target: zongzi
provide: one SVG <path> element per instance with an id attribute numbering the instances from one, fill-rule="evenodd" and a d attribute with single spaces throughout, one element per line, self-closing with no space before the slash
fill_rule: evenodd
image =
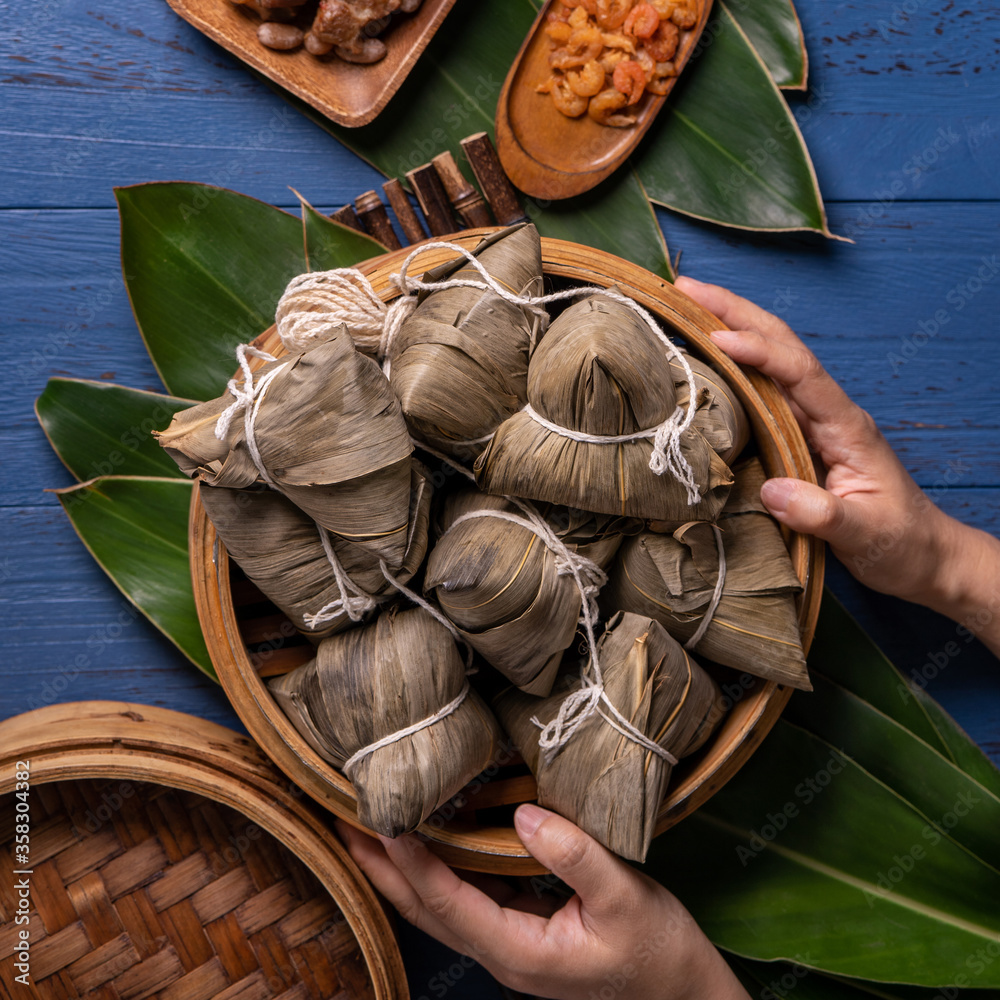
<path id="1" fill-rule="evenodd" d="M 670 534 L 645 532 L 623 543 L 600 599 L 605 614 L 622 609 L 656 618 L 677 639 L 694 642 L 693 648 L 703 656 L 742 671 L 804 690 L 811 690 L 802 647 L 795 597 L 802 590 L 778 527 L 760 502 L 760 487 L 766 477 L 758 459 L 750 459 L 736 470 L 736 484 L 716 528 L 705 522 L 687 522 Z M 722 573 L 722 587 L 717 601 L 713 600 Z"/>
<path id="2" fill-rule="evenodd" d="M 615 554 L 622 536 L 612 531 L 595 532 L 586 543 L 557 540 L 560 532 L 579 528 L 576 518 L 553 517 L 556 526 L 541 519 L 542 531 L 533 528 L 523 509 L 503 498 L 486 496 L 473 489 L 449 496 L 442 517 L 443 532 L 430 554 L 424 583 L 425 591 L 434 590 L 438 604 L 475 650 L 523 691 L 537 695 L 548 695 L 563 653 L 573 643 L 584 598 L 564 555 L 579 557 L 577 567 L 585 586 L 595 590 L 606 579 L 602 571 Z"/>
<path id="3" fill-rule="evenodd" d="M 677 396 L 666 350 L 643 319 L 623 303 L 596 293 L 569 307 L 552 323 L 533 354 L 528 372 L 528 401 L 530 405 L 504 421 L 475 465 L 478 482 L 491 494 L 520 496 L 615 515 L 666 520 L 697 518 L 714 519 L 723 506 L 732 480 L 729 469 L 694 425 L 687 428 L 680 441 L 680 449 L 689 466 L 702 500 L 692 505 L 686 487 L 669 470 L 658 476 L 650 467 L 653 431 L 677 412 Z M 592 437 L 622 437 L 646 432 L 648 437 L 624 441 L 593 441 Z"/>
<path id="4" fill-rule="evenodd" d="M 355 628 L 320 642 L 315 659 L 270 683 L 271 692 L 300 733 L 324 759 L 343 769 L 357 793 L 359 821 L 376 832 L 391 838 L 414 829 L 491 762 L 503 739 L 492 712 L 468 685 L 463 660 L 449 631 L 422 608 L 402 611 L 393 608 L 381 613 L 374 623 Z"/>
<path id="5" fill-rule="evenodd" d="M 552 757 L 539 748 L 540 729 L 555 719 L 564 700 L 581 686 L 580 676 L 563 676 L 550 697 L 541 702 L 512 688 L 494 700 L 499 717 L 537 778 L 538 802 L 575 822 L 611 850 L 628 859 L 642 862 L 648 850 L 672 766 L 670 759 L 657 754 L 622 732 L 603 708 L 591 715 Z M 724 703 L 716 683 L 655 620 L 632 614 L 618 614 L 611 619 L 597 649 L 606 697 L 613 706 L 640 733 L 676 760 L 696 751 L 706 741 L 724 714 Z"/>
<path id="6" fill-rule="evenodd" d="M 365 548 L 330 534 L 327 541 L 346 584 L 343 592 L 321 536 L 327 532 L 283 495 L 268 488 L 233 489 L 201 485 L 200 500 L 229 553 L 258 588 L 309 638 L 320 639 L 341 630 L 395 594 L 397 589 L 383 576 L 378 555 Z M 414 460 L 406 550 L 403 563 L 394 577 L 405 584 L 419 568 L 427 551 L 429 515 L 432 489 L 425 471 Z"/>
<path id="7" fill-rule="evenodd" d="M 376 362 L 356 351 L 346 326 L 341 325 L 330 340 L 303 354 L 272 360 L 253 374 L 242 356 L 240 373 L 223 396 L 177 413 L 169 427 L 156 436 L 184 472 L 212 486 L 241 488 L 263 482 L 280 491 L 323 527 L 380 555 L 393 571 L 402 565 L 407 545 L 411 442 L 397 401 Z"/>
<path id="8" fill-rule="evenodd" d="M 483 287 L 456 287 L 421 293 L 419 303 L 394 337 L 389 354 L 391 384 L 401 402 L 403 413 L 416 436 L 437 448 L 469 463 L 483 445 L 469 444 L 490 435 L 503 420 L 524 405 L 529 355 L 540 331 L 542 311 L 508 302 L 487 287 L 482 277 L 463 256 L 424 275 L 424 281 L 463 279 Z M 472 253 L 494 281 L 518 296 L 541 294 L 542 268 L 539 234 L 532 224 L 519 224 L 485 238 Z"/>

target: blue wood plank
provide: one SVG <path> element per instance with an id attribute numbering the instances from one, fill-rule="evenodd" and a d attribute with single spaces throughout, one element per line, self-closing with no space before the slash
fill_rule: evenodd
<path id="1" fill-rule="evenodd" d="M 0 205 L 110 206 L 108 179 L 127 184 L 152 178 L 182 177 L 232 185 L 271 202 L 286 198 L 288 183 L 312 197 L 342 202 L 374 184 L 379 178 L 355 158 L 343 158 L 331 169 L 338 145 L 320 129 L 300 118 L 234 59 L 173 14 L 164 2 L 129 7 L 127 19 L 107 15 L 99 8 L 60 4 L 58 16 L 39 24 L 30 5 L 16 5 L 4 13 L 8 23 L 0 47 L 9 68 L 0 81 L 5 116 L 0 135 L 17 144 L 19 155 L 0 162 Z M 923 5 L 909 18 L 878 0 L 833 4 L 804 0 L 799 5 L 812 63 L 812 93 L 791 100 L 814 157 L 826 199 L 875 202 L 879 199 L 995 199 L 1000 197 L 1000 176 L 994 168 L 998 145 L 997 12 L 988 4 L 936 12 Z M 409 100 L 405 87 L 395 100 Z"/>

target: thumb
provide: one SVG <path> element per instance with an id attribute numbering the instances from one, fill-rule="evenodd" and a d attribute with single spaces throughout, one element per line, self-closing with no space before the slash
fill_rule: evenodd
<path id="1" fill-rule="evenodd" d="M 532 804 L 519 806 L 514 818 L 515 827 L 522 842 L 534 858 L 578 893 L 586 910 L 598 917 L 604 912 L 620 914 L 629 897 L 628 888 L 633 870 L 576 825 L 555 813 Z"/>
<path id="2" fill-rule="evenodd" d="M 814 535 L 836 546 L 846 544 L 852 536 L 856 537 L 861 529 L 858 518 L 847 502 L 815 484 L 788 478 L 766 480 L 761 489 L 761 498 L 770 513 L 781 523 L 798 532 Z"/>

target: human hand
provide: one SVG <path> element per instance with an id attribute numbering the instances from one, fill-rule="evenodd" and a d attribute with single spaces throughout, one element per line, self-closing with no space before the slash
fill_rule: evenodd
<path id="1" fill-rule="evenodd" d="M 520 893 L 505 881 L 468 872 L 463 879 L 432 854 L 415 835 L 376 840 L 338 821 L 337 830 L 357 863 L 403 917 L 448 946 L 480 963 L 500 982 L 516 990 L 560 1000 L 610 996 L 620 1000 L 747 1000 L 747 995 L 731 970 L 678 900 L 659 884 L 626 864 L 569 821 L 534 805 L 522 805 L 515 814 L 515 829 L 531 855 L 576 891 L 564 905 L 536 893 Z"/>
<path id="2" fill-rule="evenodd" d="M 989 585 L 1000 585 L 1000 541 L 944 514 L 915 483 L 867 412 L 855 405 L 786 323 L 727 289 L 681 277 L 675 285 L 732 329 L 711 334 L 713 341 L 738 362 L 753 366 L 774 379 L 783 389 L 809 445 L 815 450 L 826 469 L 822 487 L 794 479 L 770 479 L 762 489 L 762 500 L 775 518 L 795 530 L 823 538 L 855 577 L 873 589 L 932 607 L 960 622 L 981 607 Z M 995 622 L 977 630 L 986 644 L 1000 643 L 1000 629 Z"/>

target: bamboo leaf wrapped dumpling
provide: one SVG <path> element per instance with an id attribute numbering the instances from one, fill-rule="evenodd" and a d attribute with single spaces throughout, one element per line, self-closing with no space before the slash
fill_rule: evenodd
<path id="1" fill-rule="evenodd" d="M 309 638 L 319 640 L 352 624 L 352 615 L 345 605 L 345 597 L 357 618 L 397 591 L 381 571 L 379 556 L 368 549 L 329 534 L 328 541 L 345 577 L 365 596 L 342 592 L 320 535 L 324 530 L 283 495 L 267 488 L 235 489 L 201 486 L 200 500 L 228 551 L 250 579 Z M 406 550 L 401 568 L 393 575 L 402 583 L 408 582 L 422 563 L 427 549 L 430 503 L 433 490 L 419 463 L 414 462 Z"/>
<path id="2" fill-rule="evenodd" d="M 537 695 L 548 694 L 564 652 L 574 641 L 581 612 L 583 596 L 561 555 L 528 527 L 491 515 L 497 513 L 525 520 L 524 512 L 506 499 L 467 490 L 449 497 L 442 516 L 443 533 L 430 552 L 423 588 L 434 591 L 437 603 L 475 650 L 523 691 Z M 592 562 L 580 568 L 587 584 L 597 587 L 605 578 L 602 572 L 596 580 L 593 570 L 606 568 L 621 542 L 620 534 L 593 526 L 586 543 L 565 541 L 566 549 Z M 570 533 L 579 519 L 558 518 Z"/>
<path id="3" fill-rule="evenodd" d="M 692 371 L 697 395 L 697 408 L 692 426 L 700 431 L 708 443 L 727 465 L 732 463 L 749 441 L 750 435 L 749 419 L 743 406 L 724 378 L 707 364 L 688 354 L 684 354 Z M 689 396 L 689 387 L 685 374 L 677 361 L 670 359 L 670 366 L 677 394 L 677 404 L 682 407 L 686 406 Z"/>
<path id="4" fill-rule="evenodd" d="M 339 326 L 331 339 L 306 353 L 269 362 L 253 374 L 253 391 L 248 393 L 245 381 L 249 368 L 230 383 L 230 389 L 222 396 L 178 413 L 158 438 L 184 472 L 212 486 L 241 488 L 265 482 L 281 492 L 323 527 L 378 554 L 394 570 L 401 565 L 406 552 L 412 446 L 399 404 L 377 364 L 356 350 L 346 326 Z M 222 441 L 215 436 L 220 417 L 242 397 L 241 409 L 231 414 Z"/>
<path id="5" fill-rule="evenodd" d="M 593 714 L 551 759 L 539 749 L 539 728 L 533 718 L 546 725 L 556 716 L 566 696 L 580 687 L 580 677 L 564 677 L 550 697 L 541 702 L 511 688 L 494 700 L 498 715 L 538 780 L 538 802 L 573 821 L 614 852 L 629 860 L 642 861 L 646 856 L 672 767 L 671 763 L 621 733 L 600 714 Z M 726 711 L 720 690 L 711 678 L 655 620 L 632 614 L 614 615 L 597 647 L 606 694 L 613 705 L 635 728 L 678 760 L 702 747 Z"/>
<path id="6" fill-rule="evenodd" d="M 729 469 L 695 426 L 688 427 L 679 444 L 702 500 L 691 506 L 685 486 L 668 471 L 659 476 L 650 469 L 651 441 L 644 439 L 616 442 L 577 440 L 555 428 L 579 434 L 604 437 L 636 434 L 657 428 L 676 412 L 678 398 L 664 345 L 632 309 L 603 295 L 594 294 L 572 305 L 554 320 L 532 356 L 528 374 L 528 401 L 534 413 L 553 426 L 546 426 L 524 409 L 505 420 L 475 465 L 477 479 L 485 492 L 530 498 L 612 515 L 664 520 L 716 517 L 723 507 L 732 479 Z"/>
<path id="7" fill-rule="evenodd" d="M 528 359 L 540 330 L 539 312 L 509 303 L 486 287 L 481 275 L 462 257 L 425 275 L 427 281 L 460 278 L 482 284 L 483 288 L 460 287 L 423 293 L 417 306 L 394 337 L 390 351 L 390 380 L 408 422 L 416 436 L 455 457 L 469 460 L 469 441 L 490 435 L 505 418 L 520 408 L 525 401 Z M 495 281 L 518 295 L 539 294 L 543 285 L 540 240 L 534 225 L 521 224 L 488 236 L 472 252 Z"/>
<path id="8" fill-rule="evenodd" d="M 624 541 L 600 599 L 605 614 L 622 609 L 656 618 L 677 639 L 687 642 L 703 631 L 693 648 L 700 655 L 739 670 L 800 689 L 811 690 L 802 646 L 795 597 L 802 590 L 778 527 L 760 502 L 760 488 L 766 476 L 758 460 L 753 458 L 736 469 L 736 485 L 718 524 L 718 535 L 711 524 L 690 521 L 669 534 L 646 532 Z M 711 608 L 721 570 L 725 574 L 717 607 Z M 720 561 L 718 540 L 722 541 L 724 564 Z"/>
<path id="9" fill-rule="evenodd" d="M 422 608 L 403 611 L 389 609 L 374 622 L 321 641 L 315 659 L 269 684 L 273 695 L 301 735 L 326 760 L 345 771 L 358 797 L 358 820 L 376 832 L 391 838 L 413 830 L 488 765 L 500 746 L 502 735 L 490 709 L 468 685 L 464 664 L 450 632 Z M 422 722 L 426 725 L 407 735 L 399 735 Z"/>

